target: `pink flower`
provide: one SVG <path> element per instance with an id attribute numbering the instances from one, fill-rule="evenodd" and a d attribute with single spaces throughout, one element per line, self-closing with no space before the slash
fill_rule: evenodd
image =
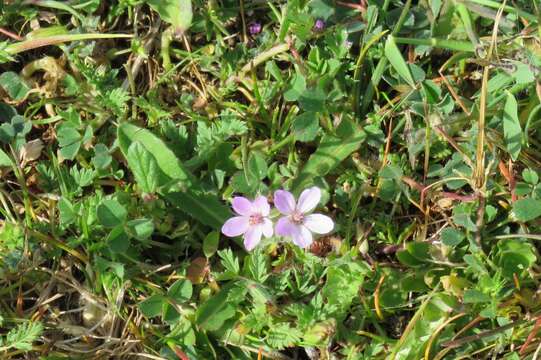
<path id="1" fill-rule="evenodd" d="M 259 196 L 252 202 L 244 197 L 234 197 L 232 201 L 232 206 L 234 210 L 239 216 L 232 217 L 224 223 L 221 230 L 223 234 L 229 237 L 234 237 L 244 235 L 244 246 L 249 251 L 253 249 L 260 241 L 263 234 L 267 238 L 272 236 L 273 232 L 272 222 L 268 218 L 270 211 L 270 207 L 267 200 L 264 196 Z"/>
<path id="2" fill-rule="evenodd" d="M 310 214 L 318 204 L 321 198 L 321 190 L 317 187 L 311 187 L 302 192 L 296 204 L 294 197 L 290 192 L 282 190 L 276 191 L 274 195 L 274 203 L 276 207 L 282 214 L 286 215 L 277 221 L 275 229 L 276 234 L 292 238 L 294 243 L 302 248 L 306 248 L 310 246 L 313 240 L 312 232 L 318 234 L 326 234 L 332 231 L 334 227 L 332 219 L 327 216 L 320 214 Z"/>

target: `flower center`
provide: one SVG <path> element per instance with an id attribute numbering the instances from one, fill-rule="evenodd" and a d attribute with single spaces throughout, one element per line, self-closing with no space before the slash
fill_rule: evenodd
<path id="1" fill-rule="evenodd" d="M 292 213 L 291 217 L 291 221 L 297 224 L 302 224 L 304 219 L 304 214 L 298 211 L 296 211 Z"/>
<path id="2" fill-rule="evenodd" d="M 252 214 L 249 219 L 249 223 L 250 225 L 254 225 L 261 224 L 263 221 L 263 217 L 261 214 L 257 213 L 256 214 Z"/>

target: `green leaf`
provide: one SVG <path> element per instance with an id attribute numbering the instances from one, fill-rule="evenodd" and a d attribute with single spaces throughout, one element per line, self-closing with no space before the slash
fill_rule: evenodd
<path id="1" fill-rule="evenodd" d="M 155 10 L 159 14 L 161 19 L 171 24 L 178 31 L 184 32 L 190 27 L 193 17 L 191 0 L 148 0 L 147 2 L 151 8 Z"/>
<path id="2" fill-rule="evenodd" d="M 299 98 L 299 104 L 302 109 L 308 112 L 322 112 L 325 108 L 325 99 L 326 99 L 324 91 L 318 87 L 317 88 L 307 89 L 303 92 Z"/>
<path id="3" fill-rule="evenodd" d="M 444 245 L 449 246 L 455 246 L 459 244 L 463 241 L 465 237 L 463 233 L 455 229 L 451 228 L 446 228 L 442 230 L 441 235 L 441 240 Z"/>
<path id="4" fill-rule="evenodd" d="M 0 167 L 10 167 L 14 165 L 13 161 L 12 160 L 7 153 L 0 149 Z"/>
<path id="5" fill-rule="evenodd" d="M 539 181 L 539 177 L 537 173 L 534 170 L 530 169 L 524 169 L 522 173 L 522 176 L 525 182 L 529 183 L 527 184 L 536 185 Z"/>
<path id="6" fill-rule="evenodd" d="M 126 225 L 129 234 L 133 237 L 137 239 L 142 241 L 147 239 L 151 236 L 154 231 L 154 224 L 152 220 L 144 218 L 140 219 L 130 220 Z"/>
<path id="7" fill-rule="evenodd" d="M 313 141 L 316 137 L 317 133 L 319 129 L 319 122 L 318 118 L 317 113 L 313 112 L 306 112 L 297 116 L 294 121 L 292 126 L 296 141 L 307 142 Z"/>
<path id="8" fill-rule="evenodd" d="M 229 287 L 224 287 L 218 293 L 209 299 L 199 307 L 196 313 L 196 323 L 204 330 L 212 331 L 220 329 L 225 321 L 233 317 L 237 311 L 234 303 L 228 301 L 228 294 L 231 288 Z"/>
<path id="9" fill-rule="evenodd" d="M 0 77 L 0 86 L 7 92 L 12 100 L 19 101 L 25 98 L 30 90 L 30 89 L 22 79 L 19 75 L 14 72 L 9 71 L 1 74 Z"/>
<path id="10" fill-rule="evenodd" d="M 248 162 L 248 171 L 251 176 L 253 176 L 256 181 L 259 181 L 263 179 L 267 176 L 268 167 L 266 163 L 265 159 L 262 155 L 257 152 L 250 153 L 250 156 Z"/>
<path id="11" fill-rule="evenodd" d="M 160 315 L 163 307 L 166 302 L 166 298 L 162 295 L 157 294 L 149 297 L 140 303 L 139 306 L 140 309 L 143 314 L 148 317 L 154 317 Z"/>
<path id="12" fill-rule="evenodd" d="M 464 296 L 464 303 L 481 303 L 488 302 L 492 299 L 489 296 L 483 293 L 478 290 L 473 289 L 469 289 L 465 291 Z"/>
<path id="13" fill-rule="evenodd" d="M 504 108 L 503 117 L 503 122 L 504 138 L 507 150 L 513 160 L 516 161 L 521 151 L 522 133 L 521 125 L 518 116 L 518 107 L 517 102 L 513 94 L 507 91 L 507 97 Z"/>
<path id="14" fill-rule="evenodd" d="M 57 134 L 58 142 L 60 147 L 60 151 L 63 157 L 70 160 L 74 159 L 78 152 L 82 143 L 82 138 L 78 130 L 72 125 L 68 123 L 66 123 L 59 126 L 57 130 Z"/>
<path id="15" fill-rule="evenodd" d="M 193 217 L 202 223 L 217 228 L 221 227 L 230 215 L 229 209 L 220 201 L 216 195 L 204 192 L 195 177 L 185 169 L 172 151 L 166 146 L 164 142 L 151 132 L 147 130 L 129 123 L 122 123 L 118 129 L 118 140 L 122 153 L 127 157 L 129 148 L 133 142 L 139 142 L 155 160 L 165 182 L 175 181 L 182 186 L 183 191 L 170 191 L 165 189 L 161 191 L 162 195 L 172 204 L 176 206 L 182 211 Z"/>
<path id="16" fill-rule="evenodd" d="M 306 81 L 304 77 L 300 74 L 297 73 L 294 77 L 290 84 L 290 86 L 288 90 L 284 92 L 284 99 L 287 101 L 294 101 L 298 100 L 302 93 L 305 91 L 306 87 Z"/>
<path id="17" fill-rule="evenodd" d="M 541 200 L 529 198 L 521 199 L 516 201 L 513 205 L 512 215 L 517 221 L 521 222 L 525 222 L 533 220 L 541 216 Z"/>
<path id="18" fill-rule="evenodd" d="M 126 232 L 123 225 L 119 225 L 111 230 L 106 240 L 110 250 L 117 253 L 121 253 L 125 252 L 129 249 L 130 243 L 130 238 Z"/>
<path id="19" fill-rule="evenodd" d="M 192 296 L 193 289 L 192 284 L 189 280 L 183 279 L 181 280 L 177 280 L 169 289 L 167 294 L 169 298 L 173 299 L 176 303 L 183 303 L 189 300 Z"/>
<path id="20" fill-rule="evenodd" d="M 143 192 L 147 193 L 151 193 L 155 192 L 159 185 L 160 180 L 159 179 L 158 166 L 154 157 L 138 142 L 133 142 L 128 149 L 127 156 L 128 164 L 135 177 L 136 182 Z"/>
<path id="21" fill-rule="evenodd" d="M 10 347 L 20 350 L 28 351 L 32 350 L 32 343 L 39 337 L 43 330 L 43 326 L 38 322 L 29 322 L 27 323 L 18 325 L 17 327 L 9 331 L 6 337 L 5 343 Z"/>
<path id="22" fill-rule="evenodd" d="M 105 199 L 98 205 L 97 210 L 97 216 L 98 220 L 103 226 L 112 228 L 121 224 L 126 220 L 127 214 L 127 210 L 117 201 L 113 199 Z"/>
<path id="23" fill-rule="evenodd" d="M 170 192 L 164 195 L 166 199 L 183 211 L 201 222 L 214 228 L 220 228 L 223 224 L 231 215 L 229 209 L 220 202 L 214 194 L 208 194 L 200 190 L 189 189 L 184 192 Z"/>
<path id="24" fill-rule="evenodd" d="M 58 203 L 58 207 L 60 214 L 60 223 L 65 226 L 70 224 L 74 222 L 76 219 L 77 215 L 72 204 L 69 200 L 64 197 L 62 197 Z"/>
<path id="25" fill-rule="evenodd" d="M 205 238 L 203 242 L 203 251 L 206 257 L 208 258 L 212 256 L 217 250 L 218 247 L 220 234 L 216 231 L 213 231 L 208 234 Z"/>
<path id="26" fill-rule="evenodd" d="M 326 134 L 322 139 L 316 151 L 310 157 L 295 180 L 292 187 L 293 191 L 298 192 L 311 183 L 314 178 L 324 176 L 334 169 L 352 153 L 358 149 L 366 137 L 365 133 L 360 127 L 350 120 L 344 119 L 337 129 L 336 135 Z"/>
<path id="27" fill-rule="evenodd" d="M 165 143 L 150 131 L 132 124 L 126 122 L 119 125 L 117 134 L 120 147 L 123 154 L 129 161 L 128 154 L 129 148 L 133 142 L 138 142 L 154 157 L 159 169 L 166 177 L 168 181 L 173 180 L 177 180 L 186 186 L 190 185 L 194 178 L 188 171 L 184 169 L 180 162 L 172 151 L 167 147 Z"/>
<path id="28" fill-rule="evenodd" d="M 387 39 L 384 52 L 386 57 L 389 61 L 392 66 L 396 71 L 411 87 L 415 87 L 415 83 L 411 74 L 410 69 L 397 46 L 393 36 L 389 36 Z"/>
<path id="29" fill-rule="evenodd" d="M 93 158 L 92 156 L 92 162 L 94 165 L 96 169 L 103 170 L 107 168 L 111 163 L 112 162 L 112 158 L 106 145 L 99 143 L 94 146 L 94 152 L 95 154 Z"/>

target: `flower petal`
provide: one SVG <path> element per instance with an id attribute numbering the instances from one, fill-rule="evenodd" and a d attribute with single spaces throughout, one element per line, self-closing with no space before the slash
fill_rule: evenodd
<path id="1" fill-rule="evenodd" d="M 250 226 L 246 232 L 244 236 L 244 245 L 246 249 L 246 250 L 250 251 L 251 250 L 260 242 L 262 234 L 262 226 L 258 225 L 259 226 Z"/>
<path id="2" fill-rule="evenodd" d="M 318 204 L 321 198 L 321 190 L 315 186 L 304 190 L 301 194 L 298 201 L 297 210 L 303 213 L 307 213 L 313 210 Z"/>
<path id="3" fill-rule="evenodd" d="M 248 229 L 249 225 L 249 218 L 242 216 L 239 216 L 228 219 L 223 225 L 221 230 L 223 234 L 229 237 L 233 237 L 238 236 L 245 233 Z"/>
<path id="4" fill-rule="evenodd" d="M 264 236 L 268 238 L 272 236 L 273 234 L 273 226 L 272 222 L 268 218 L 264 218 L 263 220 L 263 224 L 260 225 L 261 229 L 262 227 L 262 232 Z"/>
<path id="5" fill-rule="evenodd" d="M 250 216 L 253 212 L 253 208 L 252 204 L 247 198 L 243 197 L 234 197 L 232 200 L 232 206 L 235 212 L 240 215 L 246 216 Z"/>
<path id="6" fill-rule="evenodd" d="M 296 232 L 296 227 L 298 227 L 298 225 L 296 225 L 290 221 L 288 217 L 281 217 L 277 222 L 275 226 L 275 229 L 276 235 L 283 236 L 292 236 L 293 233 Z"/>
<path id="7" fill-rule="evenodd" d="M 294 197 L 290 192 L 283 190 L 277 190 L 274 194 L 274 204 L 279 211 L 283 214 L 287 215 L 292 213 L 295 209 L 295 201 Z"/>
<path id="8" fill-rule="evenodd" d="M 309 231 L 307 227 L 301 225 L 296 227 L 296 231 L 293 235 L 293 242 L 298 246 L 302 248 L 307 248 L 311 245 L 313 241 L 313 237 L 311 232 Z"/>
<path id="9" fill-rule="evenodd" d="M 311 214 L 304 217 L 303 224 L 311 231 L 317 234 L 326 234 L 332 231 L 334 227 L 334 224 L 331 218 L 325 215 L 319 214 Z"/>
<path id="10" fill-rule="evenodd" d="M 259 213 L 263 216 L 268 216 L 270 212 L 270 206 L 266 197 L 264 196 L 259 196 L 252 202 L 253 211 Z"/>

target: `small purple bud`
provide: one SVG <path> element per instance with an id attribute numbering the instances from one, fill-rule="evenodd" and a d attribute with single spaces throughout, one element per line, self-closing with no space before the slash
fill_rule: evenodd
<path id="1" fill-rule="evenodd" d="M 256 35 L 260 33 L 262 29 L 262 27 L 261 23 L 257 22 L 253 22 L 249 24 L 248 28 L 250 35 Z"/>
<path id="2" fill-rule="evenodd" d="M 326 25 L 324 20 L 319 18 L 315 21 L 313 28 L 314 31 L 319 32 L 324 30 L 325 26 Z"/>

